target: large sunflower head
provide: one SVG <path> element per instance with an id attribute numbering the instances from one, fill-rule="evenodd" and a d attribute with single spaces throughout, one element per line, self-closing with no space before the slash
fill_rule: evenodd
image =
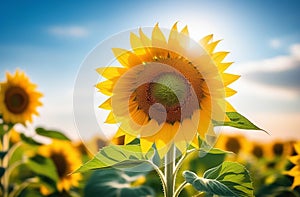
<path id="1" fill-rule="evenodd" d="M 68 191 L 70 190 L 72 186 L 77 187 L 79 184 L 80 179 L 81 181 L 81 173 L 69 174 L 75 171 L 82 163 L 81 157 L 78 148 L 77 150 L 71 142 L 55 140 L 50 144 L 39 147 L 39 154 L 52 160 L 56 168 L 57 173 L 59 180 L 57 183 L 57 187 L 58 191 L 62 192 L 63 191 Z"/>
<path id="2" fill-rule="evenodd" d="M 128 144 L 136 138 L 140 138 L 141 149 L 145 153 L 155 144 L 160 156 L 164 156 L 173 143 L 183 153 L 190 144 L 197 146 L 198 137 L 207 138 L 214 135 L 213 128 L 213 121 L 221 121 L 228 120 L 225 111 L 235 111 L 224 98 L 232 95 L 236 92 L 227 86 L 240 76 L 224 73 L 231 63 L 222 61 L 229 52 L 214 52 L 215 48 L 220 41 L 213 41 L 213 35 L 208 35 L 196 43 L 189 36 L 187 26 L 179 32 L 175 23 L 167 39 L 157 24 L 152 31 L 152 37 L 148 38 L 140 28 L 138 36 L 132 32 L 130 36 L 131 50 L 114 48 L 113 52 L 120 65 L 104 67 L 97 70 L 106 80 L 96 84 L 99 91 L 108 96 L 108 100 L 101 104 L 100 108 L 111 110 L 105 123 L 120 124 L 115 137 L 125 136 L 124 143 Z"/>
<path id="3" fill-rule="evenodd" d="M 0 83 L 0 113 L 4 121 L 8 123 L 20 123 L 25 124 L 27 121 L 32 122 L 33 115 L 38 115 L 37 107 L 43 104 L 38 100 L 42 97 L 42 94 L 36 90 L 36 85 L 30 82 L 29 78 L 25 74 L 24 72 L 17 70 L 13 76 L 9 73 L 6 74 L 6 81 Z"/>

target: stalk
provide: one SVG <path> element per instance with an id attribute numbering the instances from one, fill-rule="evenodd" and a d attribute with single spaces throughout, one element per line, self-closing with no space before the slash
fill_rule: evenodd
<path id="1" fill-rule="evenodd" d="M 165 174 L 166 186 L 166 190 L 165 197 L 173 197 L 175 188 L 175 179 L 174 175 L 175 167 L 175 148 L 174 144 L 172 145 L 171 145 L 170 149 L 166 155 L 165 158 Z"/>

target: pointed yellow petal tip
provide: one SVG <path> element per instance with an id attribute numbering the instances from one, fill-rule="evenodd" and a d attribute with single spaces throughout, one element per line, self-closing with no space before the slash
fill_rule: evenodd
<path id="1" fill-rule="evenodd" d="M 177 31 L 177 26 L 178 22 L 175 22 L 171 30 L 172 31 Z"/>
<path id="2" fill-rule="evenodd" d="M 146 155 L 152 146 L 153 144 L 153 142 L 151 142 L 145 139 L 141 138 L 140 141 L 141 146 L 141 150 L 144 156 L 145 155 Z"/>
<path id="3" fill-rule="evenodd" d="M 185 35 L 189 35 L 188 26 L 186 25 L 181 31 L 181 33 Z"/>
<path id="4" fill-rule="evenodd" d="M 211 35 L 208 35 L 204 37 L 200 40 L 200 43 L 205 46 L 206 45 L 213 39 L 213 34 L 209 34 Z"/>

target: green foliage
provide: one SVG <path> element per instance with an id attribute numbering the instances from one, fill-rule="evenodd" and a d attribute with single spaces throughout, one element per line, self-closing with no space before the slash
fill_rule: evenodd
<path id="1" fill-rule="evenodd" d="M 38 155 L 34 157 L 29 159 L 28 160 L 26 163 L 27 166 L 34 172 L 38 175 L 41 175 L 46 177 L 56 182 L 59 178 L 57 173 L 56 168 L 52 160 L 48 158 L 46 158 Z"/>
<path id="2" fill-rule="evenodd" d="M 76 172 L 85 172 L 85 171 L 98 169 L 110 167 L 126 168 L 137 167 L 137 166 L 145 164 L 147 160 L 151 159 L 152 158 L 154 154 L 154 150 L 152 148 L 145 156 L 141 151 L 141 149 L 139 145 L 125 145 L 119 146 L 115 145 L 112 145 L 105 147 L 99 151 L 93 159 L 89 161 L 79 168 Z"/>
<path id="3" fill-rule="evenodd" d="M 95 171 L 87 183 L 84 192 L 84 197 L 96 197 L 100 196 L 111 197 L 149 197 L 153 197 L 155 196 L 153 191 L 150 187 L 141 185 L 134 186 L 133 183 L 140 177 L 146 175 L 143 173 L 131 173 L 111 168 L 108 169 Z"/>
<path id="4" fill-rule="evenodd" d="M 14 124 L 10 123 L 4 123 L 0 124 L 0 138 L 1 138 L 9 131 L 13 128 Z M 0 119 L 2 118 L 1 116 Z"/>
<path id="5" fill-rule="evenodd" d="M 207 193 L 211 195 L 230 196 L 242 197 L 246 197 L 253 196 L 253 188 L 250 176 L 248 172 L 245 167 L 240 164 L 233 162 L 225 162 L 220 165 L 216 167 L 210 169 L 205 172 L 202 178 L 197 176 L 196 174 L 190 171 L 184 171 L 183 175 L 187 183 L 190 183 L 196 190 Z"/>
<path id="6" fill-rule="evenodd" d="M 38 145 L 36 146 L 41 145 L 42 145 L 42 144 L 36 141 L 31 137 L 26 136 L 24 133 L 21 133 L 20 136 L 23 142 L 24 142 L 31 145 Z"/>
<path id="7" fill-rule="evenodd" d="M 64 140 L 70 141 L 70 139 L 65 135 L 61 132 L 60 131 L 48 130 L 47 130 L 43 128 L 39 127 L 40 128 L 36 128 L 36 130 L 35 130 L 38 135 L 51 138 L 55 139 Z"/>
<path id="8" fill-rule="evenodd" d="M 217 126 L 228 126 L 240 129 L 255 130 L 261 130 L 265 132 L 267 131 L 265 131 L 254 124 L 249 120 L 245 117 L 237 112 L 226 112 L 227 116 L 229 117 L 230 121 L 226 122 L 218 122 L 214 121 L 214 125 Z"/>

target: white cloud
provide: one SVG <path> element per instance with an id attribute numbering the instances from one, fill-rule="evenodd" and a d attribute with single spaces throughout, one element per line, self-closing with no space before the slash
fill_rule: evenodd
<path id="1" fill-rule="evenodd" d="M 290 49 L 291 54 L 298 60 L 300 61 L 300 44 L 295 44 L 291 46 Z"/>
<path id="2" fill-rule="evenodd" d="M 58 36 L 62 36 L 69 37 L 67 36 L 74 37 L 78 37 L 76 38 L 82 37 L 86 37 L 89 33 L 89 32 L 85 27 L 77 26 L 53 26 L 48 29 L 48 30 L 50 34 Z"/>
<path id="3" fill-rule="evenodd" d="M 276 72 L 288 70 L 296 67 L 300 65 L 300 43 L 296 43 L 296 44 L 290 46 L 289 51 L 290 53 L 287 55 L 276 56 L 271 58 L 250 62 L 242 63 L 238 66 L 235 66 L 234 72 L 237 72 L 243 74 L 251 73 L 261 71 L 272 72 Z"/>
<path id="4" fill-rule="evenodd" d="M 282 44 L 280 40 L 278 39 L 273 39 L 271 40 L 270 40 L 269 44 L 271 48 L 276 49 L 280 48 Z"/>

